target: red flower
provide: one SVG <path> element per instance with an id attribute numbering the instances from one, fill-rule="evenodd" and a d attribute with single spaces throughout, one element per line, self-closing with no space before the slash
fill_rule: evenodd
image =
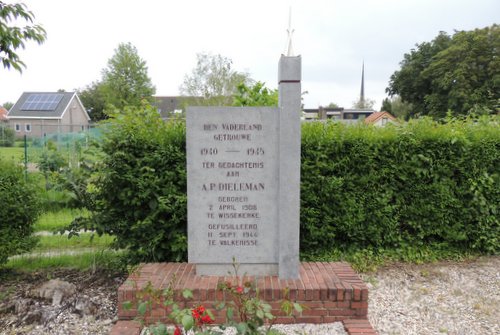
<path id="1" fill-rule="evenodd" d="M 201 305 L 193 309 L 192 310 L 192 314 L 193 318 L 197 320 L 201 318 L 201 316 L 205 313 L 205 309 L 203 305 L 202 307 Z"/>
<path id="2" fill-rule="evenodd" d="M 242 294 L 244 290 L 243 291 L 243 287 L 239 286 L 236 288 L 236 292 L 240 294 Z"/>
<path id="3" fill-rule="evenodd" d="M 181 329 L 177 326 L 175 326 L 175 328 L 174 335 L 182 335 Z"/>
<path id="4" fill-rule="evenodd" d="M 203 323 L 208 324 L 212 323 L 213 321 L 210 317 L 209 315 L 206 315 L 202 317 L 201 320 Z"/>

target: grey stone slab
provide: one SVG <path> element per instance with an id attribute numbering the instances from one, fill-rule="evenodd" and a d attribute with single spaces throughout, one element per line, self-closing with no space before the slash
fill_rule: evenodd
<path id="1" fill-rule="evenodd" d="M 278 210 L 277 206 L 278 188 L 278 123 L 279 113 L 277 108 L 259 107 L 232 108 L 228 107 L 189 107 L 187 111 L 187 162 L 188 184 L 188 259 L 190 263 L 200 264 L 199 270 L 204 274 L 218 274 L 232 264 L 233 259 L 259 274 L 274 274 L 276 267 L 267 264 L 278 264 Z M 265 264 L 260 268 L 256 264 Z"/>

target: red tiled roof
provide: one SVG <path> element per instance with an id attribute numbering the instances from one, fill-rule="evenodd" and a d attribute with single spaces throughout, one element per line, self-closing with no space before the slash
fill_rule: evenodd
<path id="1" fill-rule="evenodd" d="M 7 115 L 8 111 L 5 108 L 0 106 L 0 121 L 7 121 L 8 117 L 7 119 Z"/>
<path id="2" fill-rule="evenodd" d="M 388 112 L 384 111 L 382 112 L 375 112 L 365 118 L 364 122 L 368 124 L 370 123 L 374 123 L 378 121 L 380 119 L 385 117 L 391 120 L 395 121 L 397 119 Z"/>

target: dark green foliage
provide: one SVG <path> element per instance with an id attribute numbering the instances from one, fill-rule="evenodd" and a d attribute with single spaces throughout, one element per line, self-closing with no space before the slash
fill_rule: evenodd
<path id="1" fill-rule="evenodd" d="M 446 124 L 438 124 L 426 119 L 401 126 L 380 128 L 361 126 L 350 127 L 339 123 L 308 123 L 303 126 L 301 202 L 301 249 L 309 251 L 327 250 L 334 247 L 345 250 L 371 248 L 380 249 L 394 249 L 415 246 L 438 245 L 465 250 L 475 250 L 485 252 L 498 252 L 500 235 L 498 205 L 500 201 L 500 130 L 497 122 L 452 121 Z"/>
<path id="2" fill-rule="evenodd" d="M 102 107 L 102 103 L 109 104 L 118 109 L 122 109 L 126 106 L 134 106 L 139 107 L 144 99 L 152 103 L 156 89 L 152 83 L 148 73 L 148 69 L 146 63 L 138 54 L 138 50 L 130 43 L 120 43 L 116 49 L 113 57 L 108 60 L 108 66 L 102 72 L 102 82 L 92 84 L 90 93 L 93 106 L 88 107 L 98 107 L 97 110 Z M 102 114 L 95 119 L 103 118 Z M 105 113 L 108 112 L 106 107 Z"/>
<path id="3" fill-rule="evenodd" d="M 392 113 L 392 103 L 390 99 L 389 98 L 385 98 L 382 102 L 381 110 L 379 111 L 385 111 L 391 113 Z"/>
<path id="4" fill-rule="evenodd" d="M 6 147 L 10 147 L 14 146 L 15 140 L 15 131 L 11 128 L 6 125 L 2 124 L 0 124 L 0 146 Z"/>
<path id="5" fill-rule="evenodd" d="M 151 260 L 161 261 L 168 260 L 185 260 L 187 252 L 187 230 L 185 144 L 185 127 L 183 122 L 163 122 L 154 108 L 148 107 L 128 109 L 111 116 L 110 120 L 106 121 L 104 141 L 102 147 L 105 156 L 101 165 L 97 167 L 97 172 L 93 175 L 87 188 L 91 192 L 94 215 L 90 222 L 81 223 L 84 227 L 97 229 L 98 233 L 108 233 L 116 236 L 116 246 L 130 251 L 134 261 Z"/>
<path id="6" fill-rule="evenodd" d="M 357 262 L 367 255 L 376 261 L 399 252 L 404 260 L 428 259 L 457 252 L 495 253 L 499 251 L 500 155 L 500 128 L 497 117 L 473 120 L 449 120 L 444 125 L 427 119 L 415 120 L 407 124 L 381 128 L 360 124 L 352 127 L 339 123 L 305 123 L 302 128 L 301 239 L 301 250 L 310 257 L 326 257 L 330 255 L 347 253 Z M 187 247 L 185 124 L 180 121 L 166 123 L 160 120 L 157 112 L 148 107 L 118 113 L 108 122 L 103 146 L 104 156 L 102 164 L 88 180 L 88 205 L 94 212 L 93 220 L 77 226 L 93 229 L 117 236 L 117 246 L 133 252 L 131 260 L 154 261 L 185 260 Z"/>
<path id="7" fill-rule="evenodd" d="M 0 264 L 6 263 L 8 257 L 17 254 L 31 250 L 37 242 L 36 238 L 32 237 L 33 229 L 33 225 L 37 218 L 39 213 L 39 206 L 36 193 L 32 187 L 25 181 L 23 172 L 20 167 L 9 161 L 3 161 L 0 157 L 0 260 Z"/>
<path id="8" fill-rule="evenodd" d="M 27 66 L 21 60 L 18 54 L 18 49 L 24 49 L 27 41 L 34 41 L 40 44 L 44 42 L 46 38 L 46 33 L 42 26 L 33 23 L 35 17 L 33 13 L 27 9 L 26 5 L 22 3 L 7 4 L 0 0 L 0 61 L 4 68 L 10 69 L 11 67 L 22 73 L 22 68 Z M 18 24 L 20 20 L 22 23 Z"/>
<path id="9" fill-rule="evenodd" d="M 42 152 L 40 156 L 39 162 L 37 165 L 40 171 L 45 175 L 56 172 L 59 172 L 63 167 L 67 165 L 67 163 L 61 152 L 57 150 L 57 149 L 53 143 L 52 145 L 50 141 L 47 149 Z"/>
<path id="10" fill-rule="evenodd" d="M 103 91 L 104 85 L 102 82 L 93 82 L 84 88 L 78 90 L 78 94 L 80 99 L 82 103 L 89 115 L 92 121 L 96 122 L 108 118 L 105 112 L 106 104 L 106 98 Z"/>
<path id="11" fill-rule="evenodd" d="M 278 89 L 271 90 L 265 87 L 265 83 L 257 81 L 254 85 L 247 85 L 243 82 L 237 86 L 237 93 L 234 97 L 233 106 L 278 106 Z"/>
<path id="12" fill-rule="evenodd" d="M 437 118 L 443 118 L 449 109 L 458 115 L 465 115 L 471 112 L 478 114 L 494 114 L 498 112 L 500 100 L 500 60 L 498 56 L 498 50 L 500 46 L 500 26 L 495 24 L 489 27 L 469 31 L 459 31 L 450 37 L 442 31 L 433 41 L 419 44 L 404 56 L 400 69 L 391 76 L 389 86 L 386 90 L 390 95 L 399 95 L 403 101 L 412 104 L 409 116 L 418 116 L 427 115 Z"/>

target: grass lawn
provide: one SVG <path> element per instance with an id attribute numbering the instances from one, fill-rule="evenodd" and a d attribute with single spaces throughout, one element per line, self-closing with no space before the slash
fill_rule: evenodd
<path id="1" fill-rule="evenodd" d="M 103 268 L 112 269 L 113 267 L 118 268 L 120 259 L 123 255 L 122 251 L 107 250 L 102 250 L 90 251 L 72 255 L 58 255 L 46 256 L 42 255 L 33 257 L 23 257 L 23 256 L 10 259 L 4 267 L 11 270 L 31 272 L 49 269 L 56 269 L 66 268 L 82 270 L 90 270 L 98 268 Z"/>
<path id="2" fill-rule="evenodd" d="M 55 252 L 67 250 L 76 251 L 74 250 L 91 248 L 100 249 L 105 249 L 114 241 L 114 237 L 107 235 L 99 236 L 91 232 L 83 232 L 78 236 L 73 236 L 69 239 L 68 235 L 50 234 L 59 231 L 70 224 L 72 220 L 79 216 L 87 214 L 87 211 L 79 209 L 70 209 L 66 208 L 56 211 L 46 212 L 40 216 L 34 227 L 36 233 L 45 232 L 40 237 L 39 243 L 31 253 L 51 251 L 49 252 Z"/>
<path id="3" fill-rule="evenodd" d="M 42 214 L 37 221 L 34 226 L 35 232 L 44 231 L 54 232 L 58 231 L 67 226 L 72 222 L 72 220 L 78 216 L 86 215 L 87 211 L 79 209 L 72 209 L 67 208 L 56 211 L 52 211 L 48 212 Z"/>
<path id="4" fill-rule="evenodd" d="M 0 157 L 20 163 L 24 163 L 25 155 L 24 151 L 24 147 L 19 147 L 16 142 L 16 146 L 12 147 L 0 147 Z M 43 149 L 35 147 L 28 147 L 28 162 L 34 164 L 38 163 L 41 153 Z"/>
<path id="5" fill-rule="evenodd" d="M 33 251 L 36 252 L 40 251 L 44 251 L 69 250 L 73 251 L 79 248 L 106 248 L 114 241 L 114 237 L 108 235 L 98 236 L 97 234 L 87 233 L 83 233 L 78 236 L 73 236 L 69 239 L 67 235 L 60 235 L 40 236 L 39 244 L 37 246 Z"/>
<path id="6" fill-rule="evenodd" d="M 86 270 L 98 268 L 109 268 L 116 267 L 123 254 L 123 251 L 115 251 L 108 248 L 114 240 L 114 237 L 107 235 L 99 236 L 90 232 L 81 233 L 79 236 L 74 236 L 69 239 L 67 235 L 51 234 L 64 228 L 76 217 L 88 213 L 83 210 L 66 208 L 61 210 L 43 213 L 34 226 L 36 233 L 44 232 L 39 238 L 39 242 L 35 248 L 27 254 L 11 257 L 4 267 L 8 269 L 23 271 L 34 271 L 46 269 L 67 268 L 82 270 Z"/>
<path id="7" fill-rule="evenodd" d="M 24 162 L 24 148 L 18 147 L 0 147 L 0 157 L 11 160 L 19 162 Z"/>

